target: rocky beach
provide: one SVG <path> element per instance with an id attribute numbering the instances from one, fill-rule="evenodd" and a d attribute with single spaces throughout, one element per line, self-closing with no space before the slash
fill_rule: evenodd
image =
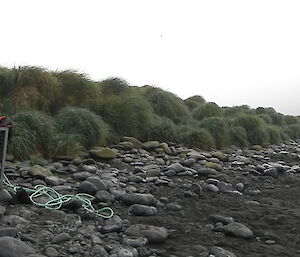
<path id="1" fill-rule="evenodd" d="M 290 141 L 265 148 L 256 145 L 249 149 L 242 149 L 235 147 L 227 147 L 220 151 L 203 151 L 199 149 L 193 149 L 177 144 L 152 141 L 142 143 L 132 137 L 125 137 L 121 143 L 104 148 L 97 147 L 75 158 L 67 156 L 57 156 L 52 160 L 46 160 L 38 164 L 33 164 L 28 161 L 16 161 L 12 158 L 8 158 L 5 168 L 5 174 L 13 184 L 32 189 L 37 185 L 47 185 L 61 194 L 87 193 L 95 197 L 92 202 L 95 209 L 109 206 L 115 211 L 113 217 L 108 219 L 98 217 L 82 208 L 81 203 L 75 200 L 66 203 L 58 210 L 47 209 L 30 203 L 27 198 L 7 187 L 1 195 L 0 214 L 0 257 L 55 257 L 66 256 L 79 257 L 83 256 L 116 257 L 243 257 L 300 256 L 300 142 Z"/>

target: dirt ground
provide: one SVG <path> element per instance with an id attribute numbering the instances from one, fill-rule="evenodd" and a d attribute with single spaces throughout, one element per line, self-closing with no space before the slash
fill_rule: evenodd
<path id="1" fill-rule="evenodd" d="M 291 179 L 287 177 L 279 179 L 268 179 L 264 178 L 253 178 L 256 185 L 261 191 L 261 195 L 255 196 L 235 196 L 226 194 L 204 193 L 202 197 L 185 197 L 180 188 L 172 188 L 165 186 L 160 186 L 158 191 L 153 194 L 158 198 L 161 196 L 168 196 L 172 201 L 182 205 L 183 211 L 165 211 L 160 209 L 158 215 L 147 217 L 139 217 L 127 216 L 132 223 L 147 223 L 151 225 L 162 226 L 168 228 L 171 232 L 169 237 L 163 245 L 153 246 L 165 251 L 165 256 L 199 256 L 199 252 L 200 246 L 208 247 L 213 246 L 219 246 L 233 252 L 239 257 L 248 257 L 294 256 L 292 257 L 300 256 L 300 178 Z M 215 232 L 206 224 L 213 224 L 210 215 L 219 214 L 233 217 L 236 221 L 244 224 L 250 228 L 254 234 L 254 238 L 250 239 L 246 239 L 226 236 L 221 232 Z M 261 205 L 249 205 L 246 201 L 258 201 Z"/>

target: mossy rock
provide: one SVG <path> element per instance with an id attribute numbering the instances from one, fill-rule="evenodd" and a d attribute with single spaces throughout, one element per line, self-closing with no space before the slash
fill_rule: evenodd
<path id="1" fill-rule="evenodd" d="M 90 154 L 95 157 L 97 158 L 106 159 L 112 159 L 116 157 L 117 156 L 117 152 L 114 150 L 110 148 L 100 148 L 98 149 L 94 149 L 90 150 Z"/>
<path id="2" fill-rule="evenodd" d="M 251 150 L 259 151 L 263 150 L 263 147 L 260 145 L 253 145 L 251 148 Z"/>
<path id="3" fill-rule="evenodd" d="M 165 153 L 164 149 L 161 147 L 157 147 L 159 148 L 155 148 L 155 152 L 158 153 Z"/>
<path id="4" fill-rule="evenodd" d="M 125 150 L 130 150 L 134 148 L 134 144 L 133 143 L 128 141 L 123 141 L 125 142 L 120 142 L 119 145 Z"/>
<path id="5" fill-rule="evenodd" d="M 171 155 L 173 153 L 171 149 L 168 145 L 167 143 L 161 143 L 160 146 L 161 147 L 163 148 L 165 153 L 169 155 Z"/>
<path id="6" fill-rule="evenodd" d="M 214 157 L 222 161 L 224 161 L 224 162 L 229 160 L 228 154 L 227 156 L 225 153 L 218 151 L 217 152 L 213 152 L 211 155 L 213 156 L 211 157 Z"/>
<path id="7" fill-rule="evenodd" d="M 141 142 L 137 139 L 133 137 L 124 136 L 122 139 L 124 142 L 128 142 L 132 143 L 135 148 L 142 148 L 143 146 L 142 142 Z"/>
<path id="8" fill-rule="evenodd" d="M 158 141 L 150 141 L 143 143 L 143 148 L 147 150 L 158 148 L 159 148 L 160 144 Z"/>
<path id="9" fill-rule="evenodd" d="M 211 168 L 217 171 L 222 171 L 223 169 L 221 165 L 216 163 L 210 162 L 206 162 L 205 165 L 207 168 Z"/>
<path id="10" fill-rule="evenodd" d="M 50 169 L 45 168 L 39 165 L 36 165 L 32 166 L 29 170 L 29 174 L 34 177 L 44 178 L 49 176 L 53 176 L 52 171 L 51 173 Z"/>

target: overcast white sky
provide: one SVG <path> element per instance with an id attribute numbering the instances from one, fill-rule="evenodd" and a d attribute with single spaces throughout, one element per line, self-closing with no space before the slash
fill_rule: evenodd
<path id="1" fill-rule="evenodd" d="M 0 66 L 37 65 L 52 69 L 73 69 L 87 73 L 93 80 L 101 80 L 111 76 L 119 76 L 134 85 L 142 86 L 146 84 L 155 85 L 172 92 L 183 98 L 198 94 L 203 96 L 208 101 L 213 101 L 222 106 L 229 106 L 247 104 L 252 107 L 265 106 L 273 106 L 277 111 L 287 114 L 300 115 L 300 1 L 279 0 L 209 0 L 205 1 L 197 0 L 153 0 L 149 1 L 139 0 L 42 0 L 0 0 Z"/>

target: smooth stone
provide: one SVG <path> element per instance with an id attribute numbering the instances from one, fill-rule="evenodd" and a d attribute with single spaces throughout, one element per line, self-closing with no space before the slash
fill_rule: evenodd
<path id="1" fill-rule="evenodd" d="M 57 235 L 51 240 L 51 243 L 55 244 L 59 244 L 70 240 L 71 238 L 71 236 L 67 233 L 61 233 Z"/>
<path id="2" fill-rule="evenodd" d="M 12 237 L 4 236 L 5 237 L 0 237 L 0 257 L 27 257 L 32 254 L 35 254 L 35 250 L 32 247 L 21 241 Z"/>
<path id="3" fill-rule="evenodd" d="M 47 247 L 46 246 L 45 252 L 46 256 L 51 257 L 58 257 L 59 255 L 59 253 L 56 248 L 55 248 L 51 246 Z"/>
<path id="4" fill-rule="evenodd" d="M 210 253 L 215 257 L 238 257 L 235 254 L 230 251 L 227 250 L 223 248 L 217 246 L 213 246 L 212 248 L 211 246 Z"/>
<path id="5" fill-rule="evenodd" d="M 95 195 L 97 191 L 97 187 L 92 183 L 88 181 L 84 181 L 79 185 L 78 190 L 79 193 L 84 193 L 92 195 Z"/>
<path id="6" fill-rule="evenodd" d="M 57 186 L 63 184 L 64 184 L 64 180 L 59 178 L 55 176 L 50 176 L 45 178 L 45 182 L 49 185 L 53 186 Z"/>
<path id="7" fill-rule="evenodd" d="M 165 153 L 169 155 L 172 155 L 173 153 L 171 149 L 168 145 L 167 143 L 161 143 L 160 145 L 164 150 Z"/>
<path id="8" fill-rule="evenodd" d="M 169 203 L 167 204 L 166 205 L 166 209 L 170 211 L 178 211 L 182 210 L 182 206 L 178 204 L 174 203 Z"/>
<path id="9" fill-rule="evenodd" d="M 118 232 L 122 229 L 123 225 L 122 219 L 117 215 L 114 215 L 112 218 L 104 221 L 103 226 L 100 227 L 100 231 L 104 233 L 107 233 Z"/>
<path id="10" fill-rule="evenodd" d="M 5 206 L 0 205 L 0 217 L 4 215 L 6 211 L 6 210 Z"/>
<path id="11" fill-rule="evenodd" d="M 234 221 L 233 217 L 230 217 L 217 214 L 212 215 L 210 216 L 213 221 L 216 222 L 220 222 L 225 225 L 229 224 L 233 222 L 234 222 Z"/>
<path id="12" fill-rule="evenodd" d="M 217 193 L 220 191 L 218 187 L 217 186 L 213 184 L 209 184 L 207 187 L 208 190 L 212 192 Z"/>
<path id="13" fill-rule="evenodd" d="M 166 240 L 168 236 L 168 232 L 166 228 L 142 224 L 136 224 L 132 225 L 125 230 L 125 234 L 131 236 L 145 237 L 148 239 L 149 243 L 162 243 Z"/>
<path id="14" fill-rule="evenodd" d="M 73 174 L 72 175 L 73 179 L 77 180 L 82 181 L 86 179 L 91 176 L 91 173 L 84 171 L 80 172 L 77 172 Z"/>
<path id="15" fill-rule="evenodd" d="M 103 202 L 110 203 L 114 201 L 115 199 L 115 197 L 107 191 L 105 190 L 100 190 L 102 191 L 98 191 L 95 196 L 98 201 Z"/>
<path id="16" fill-rule="evenodd" d="M 0 192 L 0 204 L 1 202 L 4 203 L 8 203 L 12 200 L 12 196 L 11 195 L 6 189 L 2 189 Z"/>
<path id="17" fill-rule="evenodd" d="M 278 177 L 278 172 L 276 168 L 273 167 L 265 170 L 264 171 L 264 175 L 270 176 L 276 178 Z"/>
<path id="18" fill-rule="evenodd" d="M 94 254 L 94 256 L 105 257 L 109 257 L 109 255 L 103 246 L 102 246 L 98 244 L 96 244 L 91 251 L 92 254 Z"/>
<path id="19" fill-rule="evenodd" d="M 113 254 L 116 254 L 117 257 L 137 257 L 139 256 L 138 251 L 134 248 L 130 246 L 119 246 L 115 248 L 110 252 L 111 256 L 110 254 L 111 257 Z"/>
<path id="20" fill-rule="evenodd" d="M 131 193 L 126 193 L 120 197 L 121 201 L 125 203 L 126 205 L 139 204 L 151 206 L 156 206 L 157 202 L 157 201 L 153 195 L 149 194 Z"/>
<path id="21" fill-rule="evenodd" d="M 223 227 L 225 234 L 226 234 L 238 237 L 245 238 L 251 238 L 253 237 L 253 233 L 248 227 L 241 223 L 235 222 L 233 222 L 228 224 Z"/>
<path id="22" fill-rule="evenodd" d="M 97 190 L 97 191 L 106 190 L 107 188 L 107 187 L 104 181 L 100 178 L 96 176 L 91 176 L 93 177 L 89 177 L 84 181 L 86 181 L 90 182 L 96 186 Z"/>
<path id="23" fill-rule="evenodd" d="M 16 237 L 18 231 L 16 227 L 1 227 L 0 230 L 0 237 L 7 236 L 12 237 Z"/>
<path id="24" fill-rule="evenodd" d="M 125 142 L 120 142 L 119 145 L 125 150 L 130 150 L 134 148 L 134 144 L 133 143 L 128 141 L 123 141 Z"/>
<path id="25" fill-rule="evenodd" d="M 177 162 L 178 163 L 174 163 L 168 166 L 167 168 L 168 170 L 172 170 L 176 171 L 176 173 L 184 172 L 185 171 L 185 167 L 181 165 L 181 164 Z"/>
<path id="26" fill-rule="evenodd" d="M 220 191 L 220 192 L 233 191 L 233 188 L 231 184 L 221 181 L 220 181 L 217 186 L 218 186 L 218 187 Z"/>
<path id="27" fill-rule="evenodd" d="M 122 240 L 122 243 L 126 245 L 128 245 L 134 247 L 143 247 L 147 245 L 148 243 L 148 239 L 144 237 L 132 237 L 124 236 Z"/>
<path id="28" fill-rule="evenodd" d="M 81 170 L 86 171 L 90 173 L 94 173 L 92 174 L 96 173 L 97 169 L 98 168 L 93 165 L 83 165 L 81 168 Z"/>
<path id="29" fill-rule="evenodd" d="M 213 169 L 217 171 L 222 171 L 223 169 L 222 165 L 217 163 L 211 162 L 206 162 L 205 165 L 208 169 L 209 168 Z"/>
<path id="30" fill-rule="evenodd" d="M 220 181 L 217 179 L 212 178 L 208 178 L 208 180 L 207 178 L 205 182 L 208 184 L 212 184 L 217 186 Z"/>
<path id="31" fill-rule="evenodd" d="M 159 148 L 160 144 L 158 141 L 149 141 L 144 143 L 143 144 L 143 148 L 147 150 L 156 149 L 154 148 Z"/>
<path id="32" fill-rule="evenodd" d="M 131 142 L 134 146 L 136 148 L 142 148 L 143 144 L 137 139 L 133 137 L 124 136 L 122 139 L 123 139 L 123 141 Z"/>
<path id="33" fill-rule="evenodd" d="M 17 226 L 19 224 L 27 224 L 30 222 L 25 219 L 17 215 L 8 215 L 1 217 L 0 222 L 3 224 L 5 224 L 9 226 Z"/>
<path id="34" fill-rule="evenodd" d="M 129 213 L 136 216 L 151 216 L 157 214 L 157 209 L 155 207 L 151 206 L 144 205 L 138 204 L 134 204 L 130 206 L 128 210 Z"/>
<path id="35" fill-rule="evenodd" d="M 203 191 L 201 185 L 197 184 L 198 183 L 193 183 L 190 190 L 195 193 L 199 196 L 202 196 L 203 195 Z"/>
<path id="36" fill-rule="evenodd" d="M 200 167 L 198 168 L 194 168 L 196 169 L 199 176 L 210 176 L 215 175 L 217 174 L 216 170 L 215 170 L 211 168 L 206 168 Z"/>

